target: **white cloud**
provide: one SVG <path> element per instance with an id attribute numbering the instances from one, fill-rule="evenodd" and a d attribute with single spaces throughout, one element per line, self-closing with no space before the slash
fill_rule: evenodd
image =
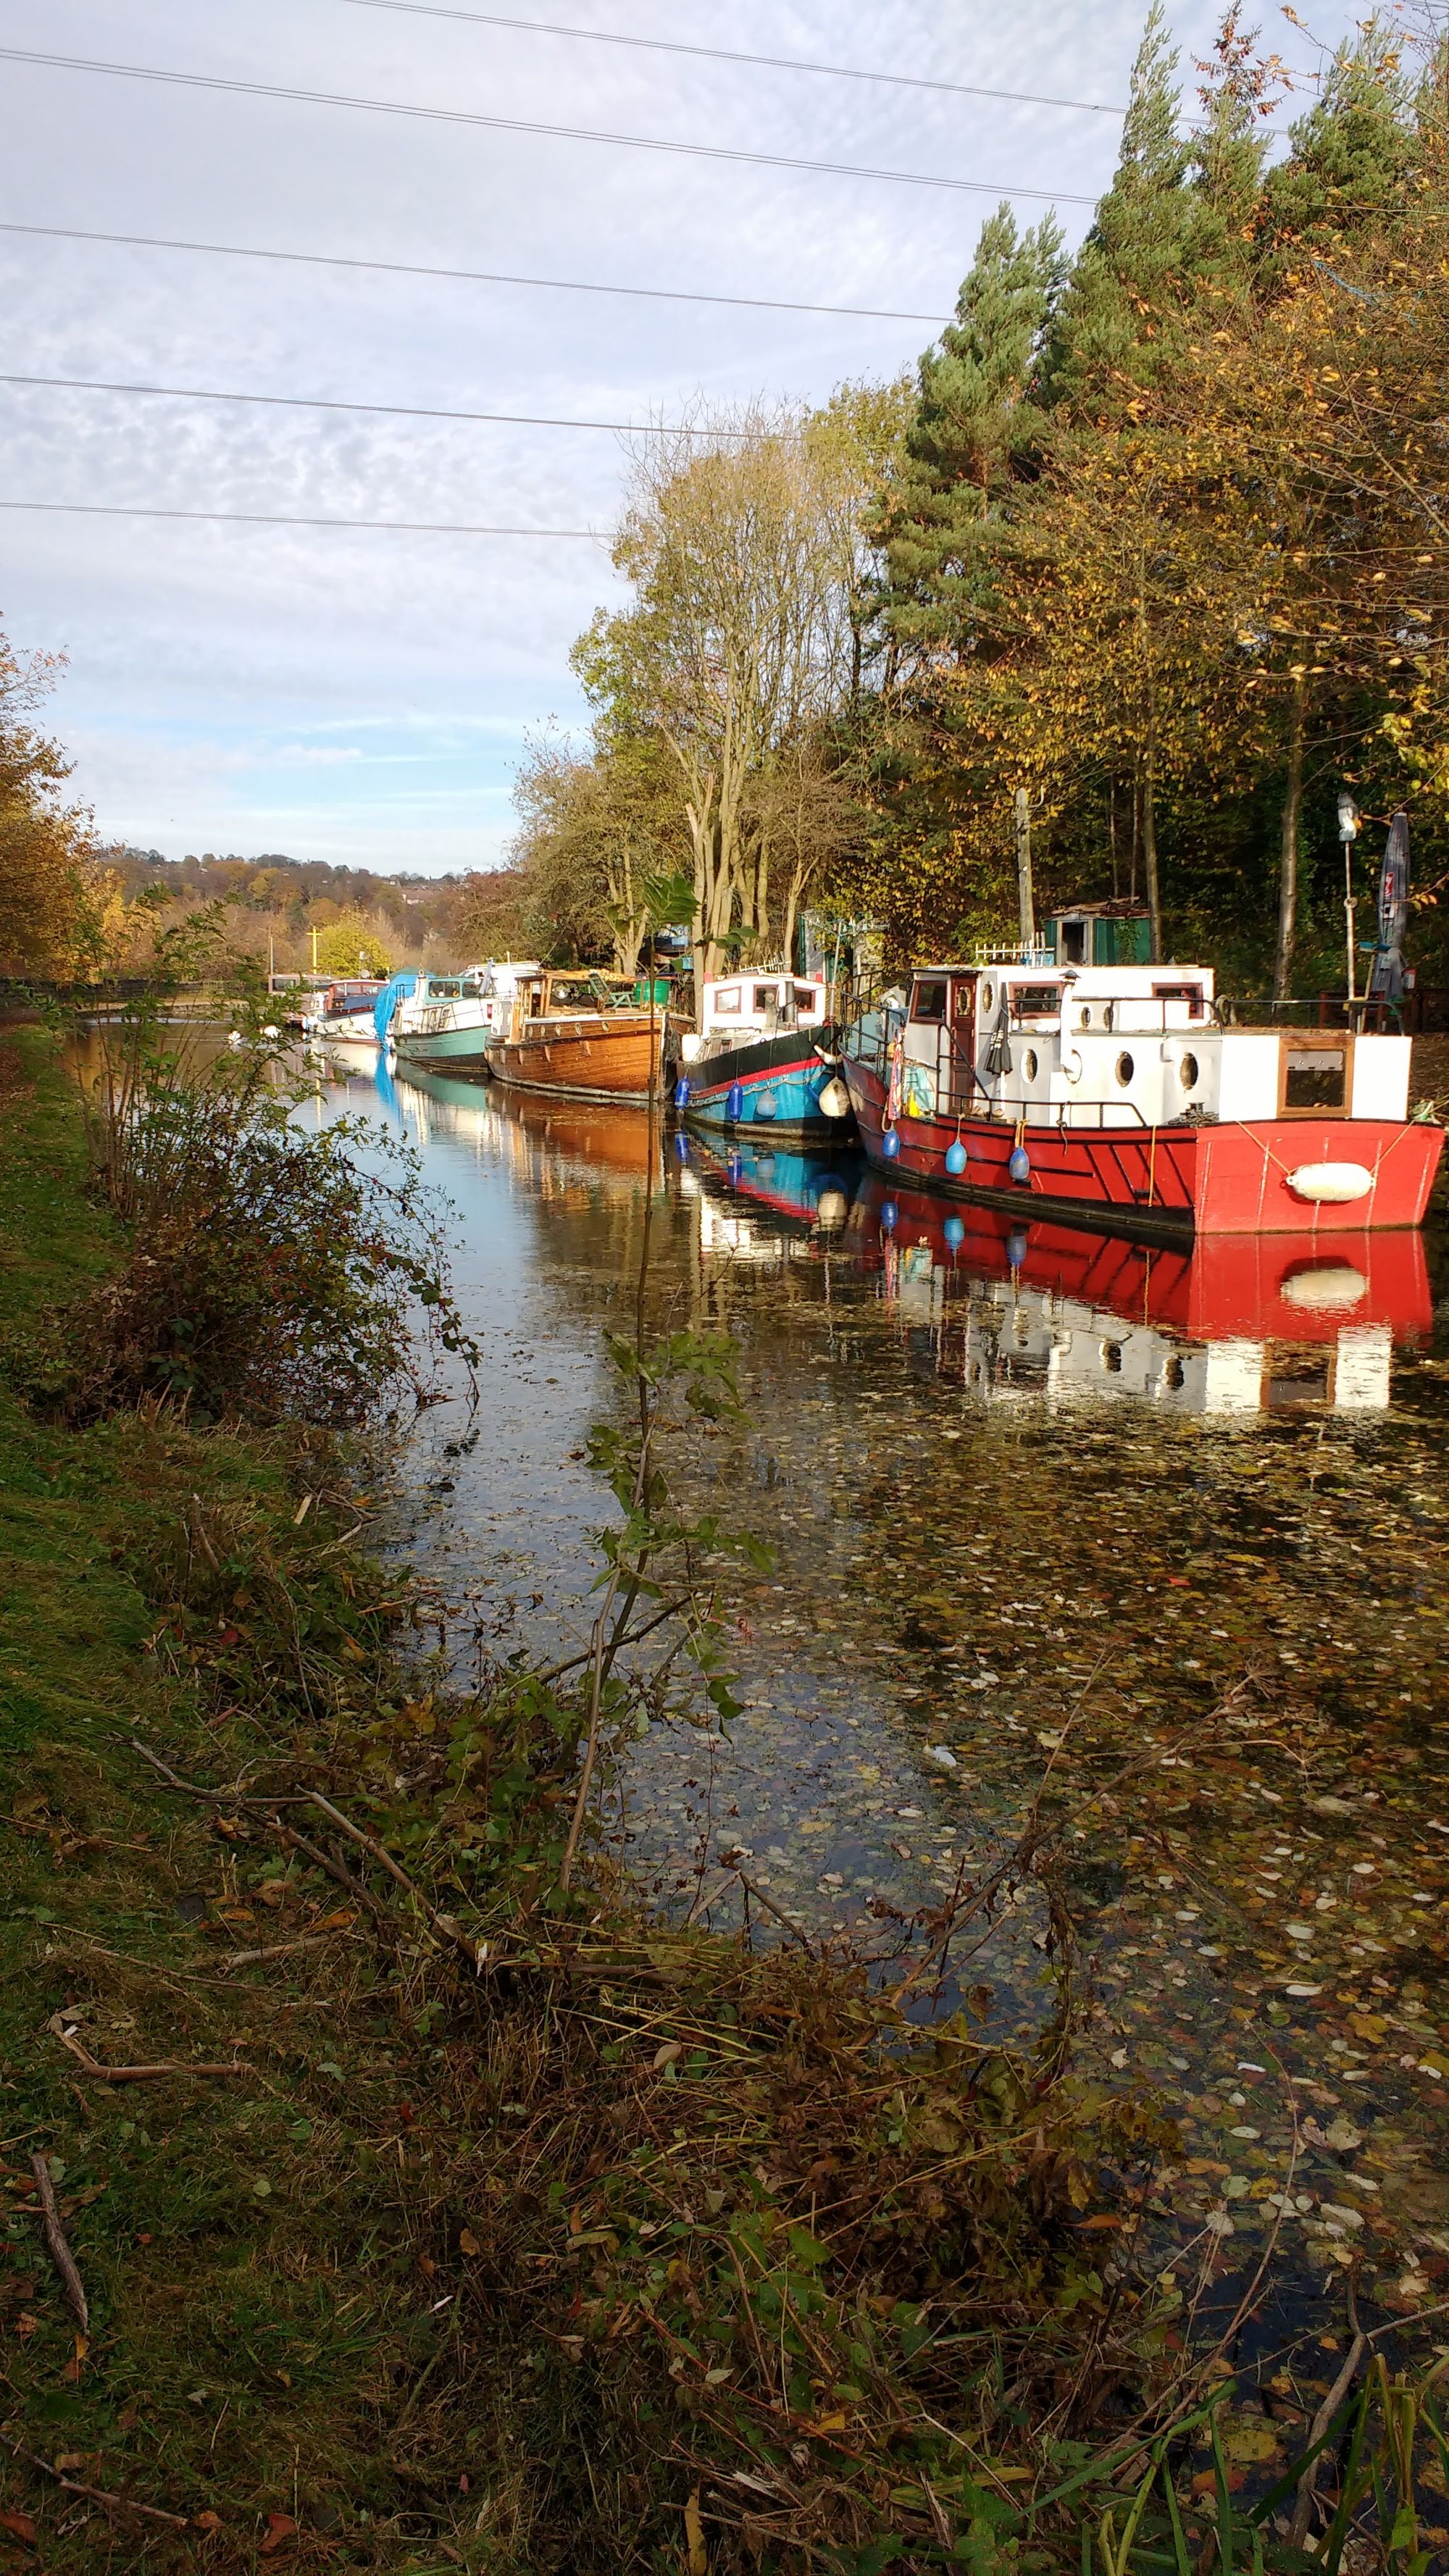
<path id="1" fill-rule="evenodd" d="M 583 720 L 567 648 L 615 582 L 602 545 L 3 514 L 1 604 L 16 642 L 67 648 L 71 670 L 55 714 L 106 830 L 170 851 L 227 845 L 440 869 L 503 846 L 503 795 L 526 728 Z M 641 153 L 8 65 L 7 203 L 30 221 L 535 274 L 948 311 L 990 198 Z M 843 374 L 893 374 L 927 343 L 930 328 L 400 279 L 0 235 L 0 368 L 23 371 L 637 421 L 703 392 L 725 400 L 765 389 L 820 398 Z M 1090 194 L 1109 176 L 1118 131 L 1111 118 L 774 73 L 305 0 L 199 12 L 186 0 L 133 0 L 121 24 L 108 0 L 46 0 L 45 49 L 240 78 Z M 609 529 L 624 469 L 620 442 L 606 433 L 379 420 L 0 387 L 11 497 Z M 577 23 L 1098 99 L 1121 99 L 1141 17 L 1125 0 L 1040 0 L 1006 18 L 911 0 L 739 0 L 726 15 L 692 0 L 571 0 Z M 1214 12 L 1198 0 L 1174 12 L 1186 66 L 1209 45 Z M 34 11 L 0 0 L 5 42 L 38 43 Z"/>

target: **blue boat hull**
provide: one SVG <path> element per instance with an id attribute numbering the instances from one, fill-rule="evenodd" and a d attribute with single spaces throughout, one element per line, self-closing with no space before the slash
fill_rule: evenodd
<path id="1" fill-rule="evenodd" d="M 689 1087 L 689 1099 L 680 1105 L 680 1113 L 691 1126 L 732 1135 L 769 1133 L 802 1145 L 828 1145 L 845 1141 L 853 1132 L 852 1116 L 832 1117 L 820 1108 L 820 1096 L 837 1072 L 836 1065 L 823 1059 L 816 1046 L 791 1032 L 710 1056 L 680 1070 Z"/>

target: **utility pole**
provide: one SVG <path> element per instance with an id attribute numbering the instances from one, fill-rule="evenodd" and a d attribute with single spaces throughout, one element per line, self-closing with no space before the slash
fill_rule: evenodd
<path id="1" fill-rule="evenodd" d="M 317 950 L 318 932 L 315 925 L 311 928 L 312 952 L 312 971 L 315 977 L 318 970 Z"/>
<path id="2" fill-rule="evenodd" d="M 1353 843 L 1358 829 L 1358 813 L 1354 799 L 1346 791 L 1340 793 L 1338 799 L 1339 834 L 1344 851 L 1347 994 L 1350 1007 L 1356 1002 L 1355 909 L 1352 868 Z"/>
<path id="3" fill-rule="evenodd" d="M 1026 790 L 1018 787 L 1015 796 L 1015 837 L 1019 908 L 1020 941 L 1024 949 L 1035 947 L 1036 932 L 1034 906 L 1029 805 Z"/>

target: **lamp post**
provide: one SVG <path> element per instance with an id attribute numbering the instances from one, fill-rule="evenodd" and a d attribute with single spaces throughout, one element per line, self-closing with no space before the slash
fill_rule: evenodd
<path id="1" fill-rule="evenodd" d="M 1358 810 L 1352 796 L 1346 791 L 1340 791 L 1337 801 L 1339 836 L 1344 850 L 1347 977 L 1347 996 L 1351 1006 L 1356 1000 L 1355 943 L 1355 914 L 1352 875 L 1352 850 L 1358 827 Z"/>

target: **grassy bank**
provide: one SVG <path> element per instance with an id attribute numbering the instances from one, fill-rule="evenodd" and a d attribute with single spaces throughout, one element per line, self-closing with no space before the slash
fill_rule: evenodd
<path id="1" fill-rule="evenodd" d="M 49 1038 L 0 1030 L 7 1376 L 0 1377 L 0 1674 L 4 1735 L 0 2180 L 11 2211 L 0 2238 L 0 2568 L 501 2570 L 792 2571 L 1255 2564 L 1229 2410 L 1216 2455 L 1179 2336 L 1181 2302 L 1102 2264 L 1098 2224 L 1147 2173 L 1164 2133 L 1150 2106 L 1086 2093 L 1069 2070 L 1071 1926 L 1054 1914 L 1047 1840 L 1018 1863 L 1046 1894 L 1060 2004 L 1037 2059 L 1012 2060 L 959 2018 L 923 2036 L 844 1964 L 653 1929 L 599 1881 L 556 1895 L 585 1708 L 536 1674 L 497 1674 L 479 1701 L 450 1701 L 421 1661 L 408 1582 L 370 1559 L 360 1461 L 304 1426 L 237 1432 L 150 1400 L 73 1428 L 27 1396 L 27 1352 L 42 1314 L 81 1302 L 127 1258 L 124 1237 L 90 1192 L 83 1140 Z M 42 2227 L 40 2155 L 87 2311 Z M 1373 2429 L 1388 2519 L 1398 2510 L 1392 2453 Z M 1389 2564 L 1414 2566 L 1407 2524 Z"/>

